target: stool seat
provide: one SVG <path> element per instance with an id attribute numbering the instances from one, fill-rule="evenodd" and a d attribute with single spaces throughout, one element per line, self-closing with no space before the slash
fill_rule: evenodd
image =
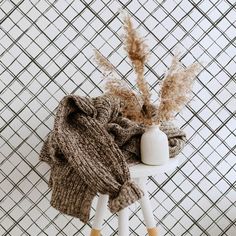
<path id="1" fill-rule="evenodd" d="M 179 161 L 177 157 L 173 158 L 170 158 L 166 164 L 158 166 L 153 166 L 140 163 L 129 166 L 130 176 L 142 190 L 144 194 L 139 201 L 147 230 L 149 236 L 159 236 L 152 210 L 151 205 L 146 187 L 146 181 L 148 176 L 153 176 L 158 174 L 162 174 L 168 171 L 173 170 L 179 165 Z M 107 207 L 108 199 L 108 195 L 100 194 L 98 199 L 96 211 L 94 219 L 93 226 L 90 236 L 101 236 L 101 228 L 104 215 Z M 129 223 L 128 207 L 127 207 L 118 212 L 119 219 L 118 222 L 118 236 L 129 236 L 129 226 L 128 221 Z"/>
<path id="2" fill-rule="evenodd" d="M 168 171 L 173 170 L 179 165 L 179 160 L 176 156 L 175 158 L 170 158 L 166 164 L 158 166 L 147 165 L 142 163 L 133 165 L 129 167 L 130 174 L 132 179 L 135 178 L 139 178 L 151 176 L 164 173 Z"/>

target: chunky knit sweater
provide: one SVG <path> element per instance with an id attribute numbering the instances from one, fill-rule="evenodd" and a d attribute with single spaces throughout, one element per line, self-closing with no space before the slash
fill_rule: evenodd
<path id="1" fill-rule="evenodd" d="M 128 167 L 140 161 L 140 139 L 145 130 L 144 125 L 139 125 L 122 116 L 120 112 L 120 100 L 110 95 L 105 94 L 94 98 L 88 98 L 75 95 L 69 95 L 64 97 L 59 104 L 56 115 L 53 129 L 48 135 L 44 143 L 39 157 L 41 161 L 45 161 L 50 165 L 51 169 L 50 177 L 48 185 L 52 189 L 52 193 L 50 202 L 51 206 L 63 213 L 79 218 L 82 222 L 87 223 L 90 215 L 90 210 L 93 198 L 99 193 L 109 195 L 108 207 L 112 213 L 117 212 L 138 200 L 143 194 L 142 190 L 130 179 L 130 175 Z M 167 122 L 160 127 L 167 135 L 169 139 L 170 153 L 170 157 L 176 156 L 182 149 L 186 140 L 185 134 L 179 129 Z"/>

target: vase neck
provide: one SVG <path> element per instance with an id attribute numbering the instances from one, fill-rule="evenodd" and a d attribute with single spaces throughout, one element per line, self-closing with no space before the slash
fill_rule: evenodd
<path id="1" fill-rule="evenodd" d="M 154 124 L 149 126 L 148 125 L 148 129 L 159 129 L 159 125 Z"/>

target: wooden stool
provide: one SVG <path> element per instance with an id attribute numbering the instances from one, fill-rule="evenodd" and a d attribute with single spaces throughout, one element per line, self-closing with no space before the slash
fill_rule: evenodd
<path id="1" fill-rule="evenodd" d="M 158 232 L 151 207 L 151 206 L 146 186 L 146 181 L 148 176 L 152 176 L 157 174 L 164 173 L 167 171 L 175 169 L 178 165 L 178 161 L 177 157 L 169 160 L 167 164 L 160 166 L 151 166 L 143 164 L 142 163 L 129 167 L 131 177 L 139 186 L 143 191 L 144 195 L 139 201 L 148 233 L 149 236 L 159 236 Z M 101 236 L 101 228 L 107 206 L 108 200 L 108 195 L 104 195 L 100 194 L 98 199 L 95 216 L 90 236 Z M 127 207 L 118 212 L 118 236 L 129 236 L 129 220 L 128 207 Z"/>

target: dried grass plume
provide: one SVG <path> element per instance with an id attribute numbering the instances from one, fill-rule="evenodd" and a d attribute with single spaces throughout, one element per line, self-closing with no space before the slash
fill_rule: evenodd
<path id="1" fill-rule="evenodd" d="M 185 68 L 184 69 L 182 65 L 179 60 L 179 54 L 173 57 L 171 65 L 164 78 L 160 89 L 159 98 L 159 105 L 157 109 L 157 114 L 155 122 L 157 124 L 163 121 L 167 121 L 173 119 L 175 114 L 181 110 L 184 106 L 190 100 L 192 92 L 192 86 L 196 75 L 199 71 L 200 67 L 198 63 L 195 63 Z"/>
<path id="2" fill-rule="evenodd" d="M 122 114 L 126 117 L 139 123 L 142 123 L 142 112 L 141 114 L 142 102 L 141 97 L 139 96 L 130 88 L 127 85 L 124 81 L 112 78 L 108 78 L 107 83 L 106 81 L 105 89 L 106 93 L 119 97 L 122 103 Z"/>
<path id="3" fill-rule="evenodd" d="M 94 50 L 94 57 L 96 62 L 102 71 L 105 77 L 106 82 L 104 88 L 106 93 L 120 98 L 122 105 L 122 114 L 126 117 L 137 122 L 142 123 L 142 115 L 141 111 L 142 107 L 142 101 L 140 96 L 136 94 L 134 90 L 133 90 L 120 78 L 116 72 L 114 67 L 108 59 L 104 57 L 101 53 L 96 50 Z"/>
<path id="4" fill-rule="evenodd" d="M 100 52 L 95 49 L 94 52 L 94 57 L 95 61 L 102 70 L 103 70 L 104 74 L 114 72 L 114 68 L 115 69 L 113 65 L 109 62 L 109 60 L 104 57 Z"/>
<path id="5" fill-rule="evenodd" d="M 144 77 L 145 62 L 147 63 L 149 55 L 149 50 L 143 38 L 137 33 L 129 16 L 125 16 L 124 21 L 124 33 L 123 37 L 124 41 L 124 48 L 131 62 L 136 74 L 136 81 L 139 94 L 128 85 L 116 72 L 116 68 L 102 54 L 95 50 L 95 60 L 102 71 L 107 80 L 105 86 L 105 92 L 120 98 L 123 105 L 122 108 L 122 112 L 124 116 L 134 121 L 148 125 L 156 124 L 173 119 L 176 113 L 180 111 L 183 107 L 190 100 L 192 92 L 192 86 L 195 78 L 200 68 L 199 64 L 195 63 L 185 68 L 182 65 L 179 60 L 179 54 L 175 55 L 172 60 L 171 65 L 161 83 L 159 94 L 159 103 L 157 106 L 151 103 L 151 95 L 149 86 Z"/>
<path id="6" fill-rule="evenodd" d="M 129 16 L 127 15 L 124 19 L 124 30 L 125 32 L 123 36 L 124 40 L 124 48 L 127 53 L 128 56 L 131 61 L 135 71 L 137 77 L 136 80 L 137 86 L 141 94 L 141 97 L 143 101 L 143 106 L 141 111 L 142 113 L 143 119 L 143 123 L 146 124 L 151 124 L 152 122 L 152 113 L 151 96 L 148 84 L 145 80 L 144 75 L 144 70 L 146 61 L 147 62 L 149 55 L 149 51 L 148 47 L 145 43 L 143 38 L 139 36 L 137 32 L 134 28 L 133 24 Z"/>

